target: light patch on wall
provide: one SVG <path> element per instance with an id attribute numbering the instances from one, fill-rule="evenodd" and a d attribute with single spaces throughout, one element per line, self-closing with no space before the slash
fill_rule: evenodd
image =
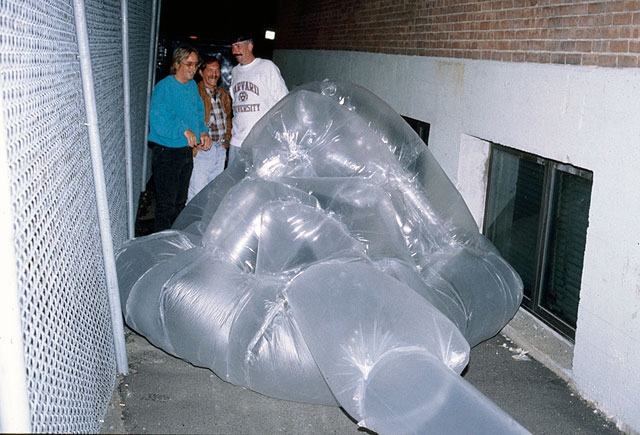
<path id="1" fill-rule="evenodd" d="M 270 40 L 275 40 L 276 32 L 272 30 L 266 30 L 265 33 L 265 39 Z"/>
<path id="2" fill-rule="evenodd" d="M 465 64 L 460 62 L 448 62 L 439 60 L 436 62 L 438 71 L 443 77 L 447 77 L 449 82 L 453 84 L 453 88 L 457 96 L 462 92 L 464 85 L 465 68 Z"/>
<path id="3" fill-rule="evenodd" d="M 456 187 L 457 187 L 463 197 L 477 224 L 480 230 L 483 226 L 485 201 L 487 184 L 488 166 L 490 150 L 490 143 L 479 138 L 462 133 L 460 141 L 460 154 Z"/>

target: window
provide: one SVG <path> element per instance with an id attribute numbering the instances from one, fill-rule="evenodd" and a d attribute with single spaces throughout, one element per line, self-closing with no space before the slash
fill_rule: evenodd
<path id="1" fill-rule="evenodd" d="M 581 282 L 592 182 L 592 172 L 511 149 L 492 143 L 484 233 L 521 276 L 524 286 L 523 306 L 567 337 L 574 340 Z"/>
<path id="2" fill-rule="evenodd" d="M 423 141 L 424 143 L 428 145 L 428 138 L 429 134 L 430 124 L 407 116 L 402 115 L 403 119 L 407 122 Z"/>

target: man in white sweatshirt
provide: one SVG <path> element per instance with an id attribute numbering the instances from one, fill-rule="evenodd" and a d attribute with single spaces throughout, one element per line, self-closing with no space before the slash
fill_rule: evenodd
<path id="1" fill-rule="evenodd" d="M 229 165 L 234 160 L 244 140 L 256 122 L 274 105 L 289 92 L 277 66 L 270 60 L 255 57 L 253 53 L 253 41 L 251 37 L 240 36 L 232 44 L 232 54 L 239 63 L 232 69 L 230 90 L 233 102 L 233 111 L 232 132 L 229 150 Z"/>

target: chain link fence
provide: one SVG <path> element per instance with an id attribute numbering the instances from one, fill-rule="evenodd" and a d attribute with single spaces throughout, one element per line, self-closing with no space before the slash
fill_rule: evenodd
<path id="1" fill-rule="evenodd" d="M 2 290 L 0 332 L 0 431 L 62 432 L 97 432 L 115 387 L 118 371 L 127 371 L 122 365 L 119 306 L 115 307 L 111 253 L 133 234 L 134 215 L 145 176 L 147 108 L 156 18 L 156 2 L 151 0 L 0 0 L 0 149 L 3 153 L 0 163 L 0 198 L 2 207 L 0 254 L 5 285 Z M 87 95 L 87 70 L 82 68 L 82 43 L 88 44 L 94 94 Z M 96 107 L 97 126 L 90 123 L 87 107 Z M 78 24 L 86 25 L 86 34 L 82 34 Z M 20 412 L 27 416 L 21 424 Z"/>

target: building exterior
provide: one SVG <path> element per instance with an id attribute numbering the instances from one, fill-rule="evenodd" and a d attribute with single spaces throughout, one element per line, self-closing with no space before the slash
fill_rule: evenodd
<path id="1" fill-rule="evenodd" d="M 429 1 L 279 0 L 279 26 L 274 57 L 290 87 L 325 78 L 348 79 L 372 90 L 425 134 L 427 144 L 463 195 L 480 228 L 516 263 L 529 284 L 528 309 L 550 326 L 538 335 L 557 338 L 569 348 L 569 361 L 563 375 L 587 399 L 629 431 L 640 432 L 637 398 L 640 388 L 640 232 L 635 218 L 640 212 L 636 163 L 640 161 L 640 70 L 640 1 L 522 0 L 433 0 Z M 0 41 L 0 181 L 3 291 L 0 303 L 0 432 L 98 432 L 118 376 L 127 370 L 113 254 L 132 235 L 139 194 L 148 179 L 146 135 L 148 101 L 156 67 L 158 0 L 9 0 L 1 2 Z M 515 334 L 544 324 L 520 327 L 526 311 L 511 324 Z"/>
<path id="2" fill-rule="evenodd" d="M 635 216 L 640 215 L 639 173 L 640 141 L 640 1 L 492 0 L 434 0 L 430 1 L 280 0 L 275 60 L 290 88 L 313 80 L 332 79 L 348 80 L 372 90 L 402 115 L 428 128 L 428 146 L 461 192 L 479 226 L 519 271 L 525 283 L 525 303 L 521 315 L 536 319 L 525 328 L 542 327 L 540 335 L 562 341 L 569 350 L 569 363 L 555 368 L 587 399 L 626 430 L 640 432 L 640 416 L 635 398 L 640 394 L 640 227 Z"/>

